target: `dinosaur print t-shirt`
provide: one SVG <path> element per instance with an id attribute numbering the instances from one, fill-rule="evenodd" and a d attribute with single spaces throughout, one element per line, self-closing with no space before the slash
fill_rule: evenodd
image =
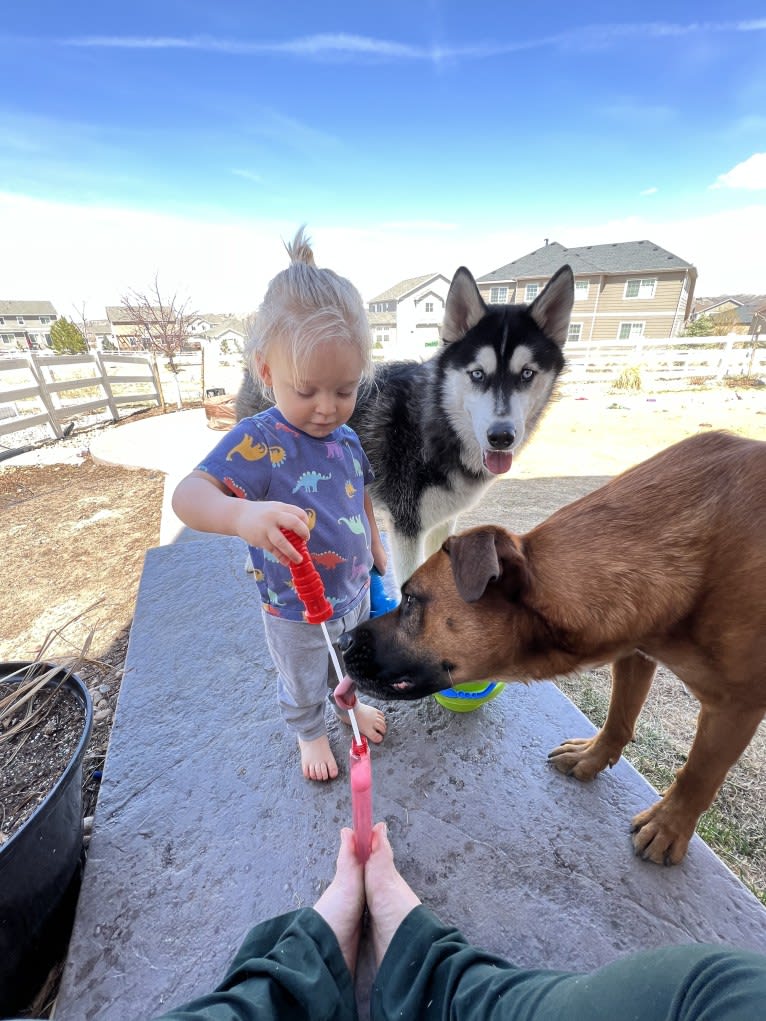
<path id="1" fill-rule="evenodd" d="M 235 496 L 258 501 L 276 501 L 299 506 L 308 513 L 311 533 L 307 548 L 324 584 L 326 597 L 333 607 L 333 617 L 342 617 L 359 603 L 368 588 L 372 560 L 369 525 L 364 509 L 364 487 L 375 477 L 355 431 L 344 425 L 322 439 L 314 438 L 290 425 L 275 407 L 239 422 L 197 467 L 223 483 Z M 295 620 L 304 620 L 304 607 L 294 590 L 290 571 L 262 549 L 250 547 L 255 575 L 265 609 L 273 615 Z"/>

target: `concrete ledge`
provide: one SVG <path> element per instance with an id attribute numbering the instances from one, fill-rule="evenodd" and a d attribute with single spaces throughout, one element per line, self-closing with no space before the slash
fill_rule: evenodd
<path id="1" fill-rule="evenodd" d="M 276 710 L 272 669 L 262 638 L 255 585 L 242 569 L 242 544 L 237 540 L 214 538 L 153 549 L 147 555 L 72 942 L 56 1011 L 57 1021 L 151 1017 L 215 986 L 251 923 L 313 901 L 332 875 L 338 831 L 351 817 L 347 770 L 348 731 L 333 719 L 329 731 L 343 774 L 328 785 L 310 784 L 300 776 L 298 753 Z M 683 865 L 667 870 L 638 861 L 630 852 L 629 819 L 656 796 L 647 783 L 624 761 L 588 786 L 563 777 L 546 764 L 546 753 L 564 737 L 589 735 L 594 729 L 552 683 L 513 686 L 478 712 L 454 715 L 433 700 L 388 705 L 389 735 L 373 752 L 374 817 L 387 819 L 400 870 L 428 905 L 479 944 L 525 965 L 582 969 L 601 964 L 639 948 L 698 940 L 766 950 L 766 911 L 697 836 Z M 362 968 L 358 988 L 370 980 Z"/>

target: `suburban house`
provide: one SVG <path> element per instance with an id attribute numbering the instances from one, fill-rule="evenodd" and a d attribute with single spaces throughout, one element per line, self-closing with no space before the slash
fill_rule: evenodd
<path id="1" fill-rule="evenodd" d="M 87 345 L 90 350 L 103 351 L 113 350 L 118 346 L 112 332 L 112 327 L 110 322 L 106 319 L 92 320 L 86 320 L 84 324 L 84 329 Z"/>
<path id="2" fill-rule="evenodd" d="M 105 310 L 108 322 L 111 328 L 111 340 L 118 349 L 141 349 L 143 345 L 139 337 L 140 329 L 123 306 L 107 306 Z"/>
<path id="3" fill-rule="evenodd" d="M 246 329 L 242 319 L 230 313 L 222 314 L 211 313 L 195 317 L 192 321 L 189 328 L 189 336 L 192 341 L 199 341 L 209 348 L 216 346 L 224 353 L 237 351 L 241 353 L 244 347 Z"/>
<path id="4" fill-rule="evenodd" d="M 59 318 L 51 301 L 0 300 L 0 351 L 12 351 L 34 349 L 45 349 L 50 347 L 50 326 Z"/>
<path id="5" fill-rule="evenodd" d="M 478 279 L 477 284 L 485 301 L 496 304 L 532 302 L 559 267 L 569 263 L 575 275 L 575 297 L 568 338 L 572 341 L 592 341 L 601 342 L 667 338 L 680 334 L 692 312 L 697 271 L 693 265 L 648 240 L 606 244 L 567 248 L 557 242 L 546 242 L 544 246 Z"/>
<path id="6" fill-rule="evenodd" d="M 441 326 L 450 280 L 441 274 L 428 274 L 404 280 L 369 300 L 367 312 L 376 358 L 410 358 L 428 355 L 439 343 Z"/>
<path id="7" fill-rule="evenodd" d="M 766 319 L 766 295 L 737 294 L 696 299 L 691 317 L 694 321 L 702 316 L 709 316 L 719 323 L 723 333 L 751 334 L 763 332 Z"/>

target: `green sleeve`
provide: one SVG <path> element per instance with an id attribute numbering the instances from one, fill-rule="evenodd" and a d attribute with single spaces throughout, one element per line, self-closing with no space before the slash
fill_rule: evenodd
<path id="1" fill-rule="evenodd" d="M 766 955 L 705 944 L 665 947 L 631 955 L 586 974 L 518 967 L 468 944 L 458 930 L 444 925 L 427 909 L 421 905 L 412 910 L 397 930 L 382 962 L 372 990 L 371 1021 L 549 1021 L 611 1021 L 628 1017 L 633 1021 L 753 1021 L 762 1016 L 766 999 Z"/>
<path id="2" fill-rule="evenodd" d="M 161 1016 L 156 1021 L 267 1021 L 286 1018 L 303 1021 L 357 1021 L 353 982 L 332 929 L 313 908 L 304 908 L 269 920 L 256 926 L 249 932 L 222 981 L 214 991 Z"/>

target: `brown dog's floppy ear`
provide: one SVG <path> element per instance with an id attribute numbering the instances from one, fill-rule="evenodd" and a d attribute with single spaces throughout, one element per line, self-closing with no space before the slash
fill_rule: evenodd
<path id="1" fill-rule="evenodd" d="M 504 591 L 513 599 L 525 585 L 527 574 L 526 564 L 523 555 L 510 534 L 501 529 L 488 528 L 474 530 L 447 538 L 442 548 L 448 554 L 458 594 L 466 602 L 475 602 L 483 596 L 490 582 L 502 581 Z"/>
<path id="2" fill-rule="evenodd" d="M 489 582 L 497 580 L 500 576 L 500 567 L 495 546 L 495 537 L 493 532 L 487 530 L 452 536 L 445 541 L 443 549 L 448 553 L 457 590 L 462 599 L 467 602 L 475 602 L 483 595 Z"/>

